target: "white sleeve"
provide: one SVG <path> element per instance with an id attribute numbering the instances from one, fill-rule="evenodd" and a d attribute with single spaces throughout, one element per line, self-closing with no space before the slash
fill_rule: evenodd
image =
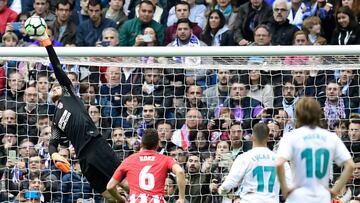
<path id="1" fill-rule="evenodd" d="M 233 163 L 229 173 L 225 180 L 221 185 L 224 189 L 229 190 L 238 186 L 239 186 L 240 183 L 245 175 L 247 166 L 248 165 L 245 157 L 246 154 L 242 154 L 235 159 L 234 163 Z"/>
<path id="2" fill-rule="evenodd" d="M 341 140 L 340 138 L 335 135 L 334 135 L 336 143 L 334 158 L 335 163 L 339 166 L 342 166 L 344 162 L 350 159 L 351 159 L 351 157 L 350 153 L 347 149 L 345 145 Z"/>
<path id="3" fill-rule="evenodd" d="M 168 16 L 167 23 L 167 27 L 171 26 L 175 23 L 177 22 L 177 18 L 175 12 L 175 6 L 173 6 L 170 10 Z"/>
<path id="4" fill-rule="evenodd" d="M 290 137 L 295 135 L 291 135 L 290 133 L 285 133 L 287 134 L 284 134 L 283 138 L 281 138 L 278 150 L 277 151 L 277 157 L 281 157 L 289 161 L 291 159 L 292 155 L 292 149 Z"/>
<path id="5" fill-rule="evenodd" d="M 285 179 L 288 186 L 288 187 L 292 187 L 293 185 L 293 179 L 292 175 L 291 168 L 288 162 L 285 162 L 284 166 L 285 170 Z"/>

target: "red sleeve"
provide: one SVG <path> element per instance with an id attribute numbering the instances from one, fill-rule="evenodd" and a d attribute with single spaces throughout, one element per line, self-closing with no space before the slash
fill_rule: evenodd
<path id="1" fill-rule="evenodd" d="M 116 170 L 113 175 L 113 178 L 118 181 L 120 182 L 126 177 L 127 169 L 126 170 L 127 163 L 126 165 L 127 161 L 125 159 L 121 164 Z"/>
<path id="2" fill-rule="evenodd" d="M 167 168 L 170 170 L 172 170 L 173 165 L 177 162 L 173 159 L 174 158 L 169 157 L 167 157 Z"/>
<path id="3" fill-rule="evenodd" d="M 8 21 L 9 22 L 15 22 L 17 19 L 17 13 L 14 11 L 10 9 L 11 10 L 10 15 Z"/>

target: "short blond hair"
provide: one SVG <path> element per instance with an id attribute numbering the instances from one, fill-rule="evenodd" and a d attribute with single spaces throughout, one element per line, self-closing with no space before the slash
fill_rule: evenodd
<path id="1" fill-rule="evenodd" d="M 7 40 L 11 39 L 17 42 L 19 41 L 17 36 L 14 32 L 8 31 L 7 32 L 6 31 L 2 37 L 2 43 L 3 43 Z"/>

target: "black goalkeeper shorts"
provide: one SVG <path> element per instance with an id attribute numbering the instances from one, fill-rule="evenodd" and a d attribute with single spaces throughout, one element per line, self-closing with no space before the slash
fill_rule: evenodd
<path id="1" fill-rule="evenodd" d="M 91 186 L 95 191 L 99 193 L 103 193 L 106 189 L 107 184 L 111 178 L 117 168 L 120 164 L 120 160 L 108 143 L 102 136 L 96 136 L 98 137 L 93 137 L 91 141 L 84 147 L 80 154 L 79 159 L 80 165 L 82 172 L 87 179 Z"/>

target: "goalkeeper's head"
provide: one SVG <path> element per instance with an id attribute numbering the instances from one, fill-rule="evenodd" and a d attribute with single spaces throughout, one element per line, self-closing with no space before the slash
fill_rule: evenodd
<path id="1" fill-rule="evenodd" d="M 143 149 L 150 150 L 157 150 L 157 149 L 159 145 L 159 140 L 160 142 L 157 131 L 154 129 L 145 129 L 144 135 L 142 136 L 141 145 Z"/>
<path id="2" fill-rule="evenodd" d="M 62 94 L 62 89 L 59 83 L 57 82 L 56 82 L 52 85 L 51 92 L 52 94 L 51 99 L 53 103 L 56 103 L 58 101 Z"/>

